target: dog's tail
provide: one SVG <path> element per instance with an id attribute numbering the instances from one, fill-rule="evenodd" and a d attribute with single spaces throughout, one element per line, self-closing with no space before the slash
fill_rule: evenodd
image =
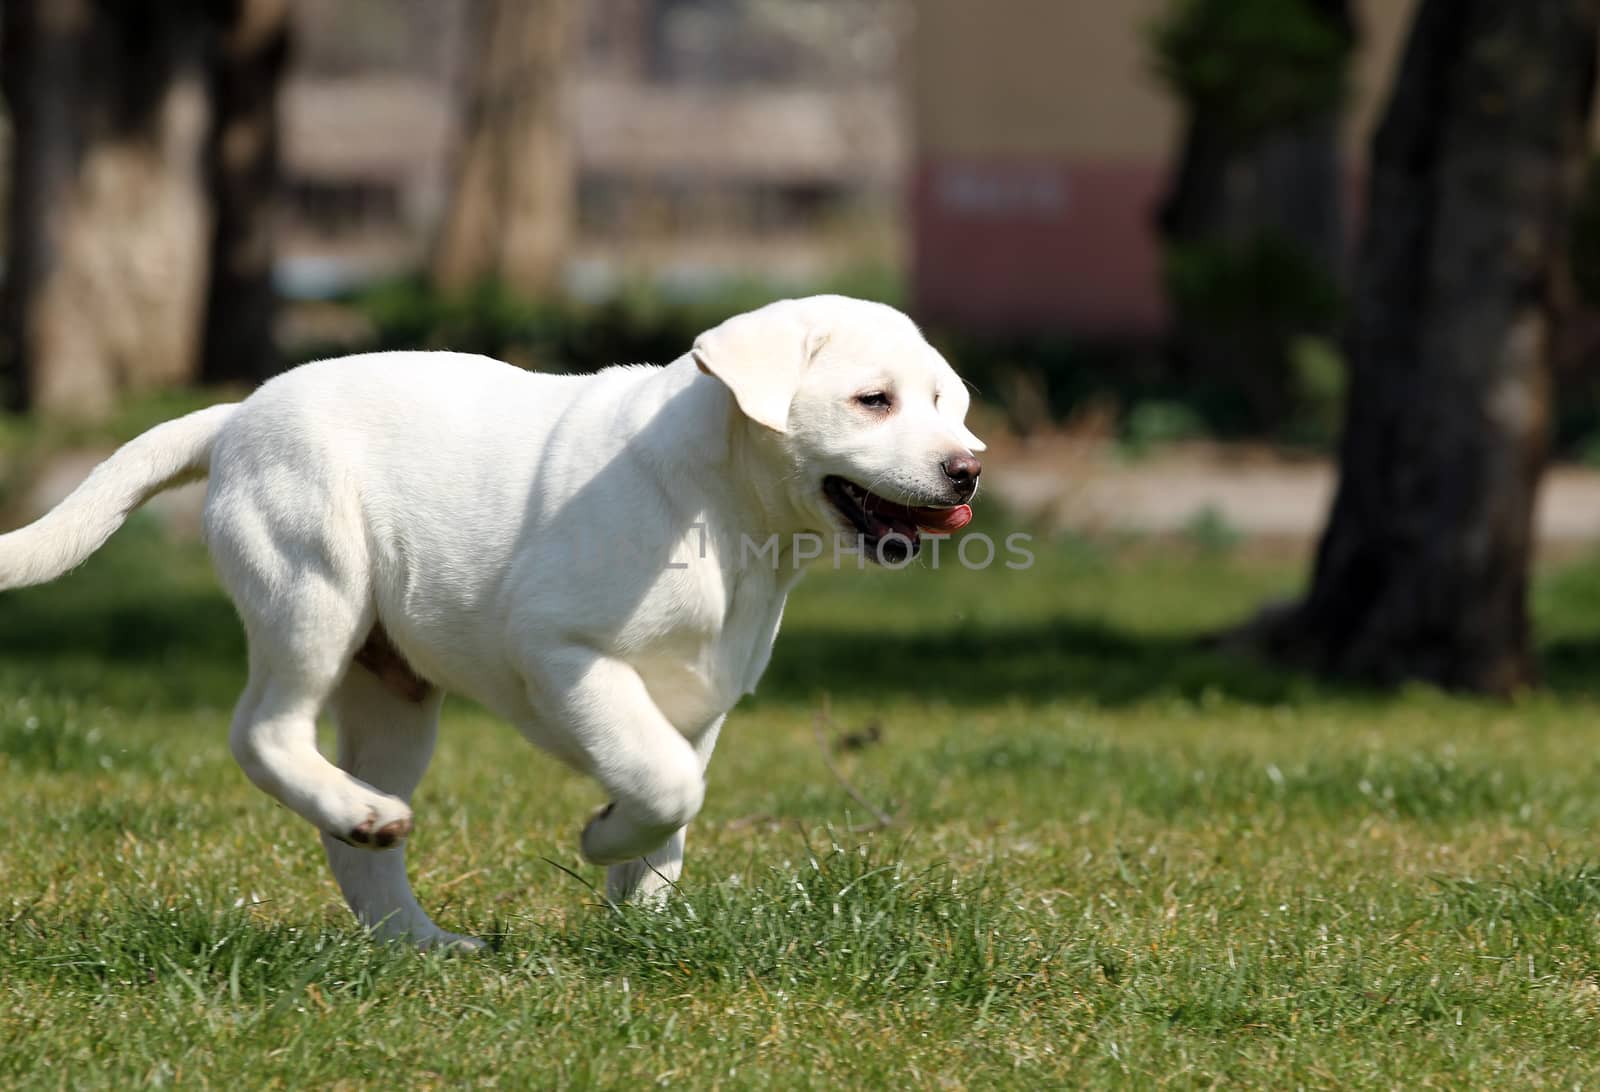
<path id="1" fill-rule="evenodd" d="M 119 448 L 55 508 L 34 523 L 0 537 L 0 591 L 50 581 L 82 563 L 108 539 L 142 503 L 167 488 L 204 476 L 208 472 L 213 443 L 238 404 L 221 404 L 204 409 L 157 426 Z"/>

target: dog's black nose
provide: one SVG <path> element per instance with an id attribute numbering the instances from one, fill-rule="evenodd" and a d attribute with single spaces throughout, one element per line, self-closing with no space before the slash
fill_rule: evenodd
<path id="1" fill-rule="evenodd" d="M 969 493 L 976 488 L 976 483 L 982 469 L 980 460 L 970 454 L 961 454 L 948 457 L 941 465 L 947 477 L 958 489 Z"/>

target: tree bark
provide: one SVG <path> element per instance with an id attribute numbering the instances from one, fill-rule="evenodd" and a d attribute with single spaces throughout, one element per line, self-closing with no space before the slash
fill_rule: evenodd
<path id="1" fill-rule="evenodd" d="M 574 218 L 575 188 L 565 93 L 572 17 L 571 0 L 479 0 L 473 7 L 477 36 L 458 173 L 433 260 L 433 276 L 437 286 L 452 291 L 486 279 L 496 279 L 523 295 L 539 295 L 558 287 Z"/>
<path id="2" fill-rule="evenodd" d="M 278 309 L 273 274 L 280 182 L 279 94 L 291 49 L 289 0 L 222 0 L 222 34 L 211 85 L 214 116 L 207 148 L 208 181 L 214 208 L 200 374 L 204 382 L 259 382 L 279 369 L 273 323 Z"/>
<path id="3" fill-rule="evenodd" d="M 9 211 L 11 249 L 0 312 L 0 366 L 9 407 L 75 415 L 101 414 L 121 389 L 186 379 L 195 375 L 199 318 L 204 297 L 206 239 L 210 229 L 201 165 L 208 119 L 205 65 L 209 27 L 196 3 L 150 1 L 111 5 L 85 0 L 5 0 L 3 83 L 14 123 L 13 178 Z"/>
<path id="4" fill-rule="evenodd" d="M 1596 4 L 1591 0 L 1423 0 L 1376 142 L 1350 332 L 1351 389 L 1341 447 L 1341 481 L 1306 600 L 1270 625 L 1270 645 L 1330 673 L 1386 684 L 1416 678 L 1448 688 L 1504 694 L 1535 681 L 1526 602 L 1534 496 L 1546 454 L 1553 322 L 1563 302 L 1567 222 L 1583 163 L 1595 80 Z"/>

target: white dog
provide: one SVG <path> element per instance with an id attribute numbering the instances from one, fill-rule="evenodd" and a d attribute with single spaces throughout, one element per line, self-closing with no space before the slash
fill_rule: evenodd
<path id="1" fill-rule="evenodd" d="M 414 822 L 408 801 L 431 757 L 442 693 L 455 690 L 511 721 L 530 741 L 601 783 L 612 802 L 592 815 L 580 836 L 583 856 L 606 866 L 613 898 L 659 899 L 681 871 L 685 826 L 702 806 L 705 767 L 727 711 L 761 677 L 801 560 L 818 554 L 818 535 L 847 533 L 869 556 L 898 561 L 915 551 L 920 531 L 951 532 L 968 522 L 984 445 L 963 425 L 969 399 L 961 380 L 904 315 L 886 306 L 827 296 L 780 302 L 734 318 L 699 337 L 690 353 L 667 367 L 618 367 L 585 378 L 534 374 L 483 357 L 449 353 L 379 353 L 308 364 L 269 381 L 242 403 L 212 407 L 157 427 L 118 450 L 48 516 L 0 538 L 0 589 L 49 581 L 82 562 L 148 497 L 183 480 L 210 475 L 203 519 L 211 555 L 248 633 L 249 679 L 232 719 L 231 749 L 251 781 L 321 830 L 331 867 L 350 906 L 368 929 L 425 946 L 474 942 L 439 929 L 417 903 L 406 877 L 402 844 Z M 339 725 L 338 766 L 317 751 L 314 721 L 326 707 Z"/>

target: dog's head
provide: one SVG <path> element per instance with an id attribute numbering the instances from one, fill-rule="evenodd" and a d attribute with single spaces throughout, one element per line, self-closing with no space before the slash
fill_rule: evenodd
<path id="1" fill-rule="evenodd" d="M 975 454 L 985 446 L 964 424 L 970 398 L 964 383 L 905 315 L 888 306 L 834 295 L 782 301 L 735 317 L 699 337 L 692 354 L 700 369 L 720 379 L 731 391 L 741 410 L 782 453 L 787 501 L 811 529 L 862 535 L 869 555 L 895 563 L 917 552 L 921 532 L 949 533 L 967 524 L 981 469 Z"/>

